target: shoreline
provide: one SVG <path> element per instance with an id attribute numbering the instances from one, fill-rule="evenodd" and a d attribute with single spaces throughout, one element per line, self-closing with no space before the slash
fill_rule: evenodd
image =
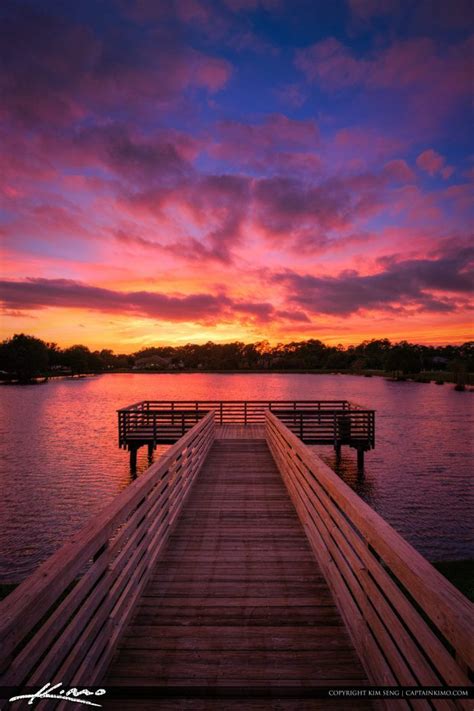
<path id="1" fill-rule="evenodd" d="M 148 370 L 118 369 L 107 371 L 71 375 L 61 374 L 41 374 L 30 382 L 21 383 L 16 379 L 0 380 L 0 385 L 37 385 L 46 384 L 51 381 L 59 380 L 76 381 L 106 375 L 126 374 L 139 375 L 229 375 L 271 375 L 275 374 L 282 375 L 333 375 L 363 377 L 367 378 L 376 377 L 381 377 L 390 382 L 413 382 L 421 384 L 435 383 L 439 385 L 446 384 L 456 384 L 456 374 L 449 371 L 423 371 L 417 374 L 411 373 L 396 377 L 392 373 L 373 369 L 368 369 L 358 372 L 346 370 L 298 369 L 239 369 L 219 370 L 197 369 Z M 474 373 L 467 373 L 466 378 L 466 392 L 474 385 Z"/>

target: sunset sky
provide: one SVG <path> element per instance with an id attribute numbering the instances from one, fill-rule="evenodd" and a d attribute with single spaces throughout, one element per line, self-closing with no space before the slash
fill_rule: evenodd
<path id="1" fill-rule="evenodd" d="M 474 151 L 472 132 L 473 1 L 469 0 L 109 0 L 6 2 L 0 8 L 0 234 L 2 238 L 1 339 L 22 331 L 66 346 L 77 342 L 131 353 L 144 345 L 235 340 L 272 342 L 316 338 L 332 344 L 347 344 L 378 336 L 427 343 L 460 343 L 472 339 L 471 288 Z"/>

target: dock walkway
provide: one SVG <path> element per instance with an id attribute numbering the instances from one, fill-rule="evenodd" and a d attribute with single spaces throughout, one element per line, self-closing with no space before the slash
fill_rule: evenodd
<path id="1" fill-rule="evenodd" d="M 194 686 L 212 688 L 237 686 L 248 701 L 255 687 L 313 687 L 319 685 L 366 685 L 368 681 L 323 575 L 317 565 L 301 525 L 264 439 L 216 439 L 180 516 L 179 522 L 145 589 L 132 622 L 107 673 L 105 685 L 147 685 Z"/>

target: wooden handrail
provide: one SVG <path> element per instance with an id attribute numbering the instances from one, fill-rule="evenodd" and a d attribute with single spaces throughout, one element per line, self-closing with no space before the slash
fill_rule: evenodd
<path id="1" fill-rule="evenodd" d="M 319 564 L 325 575 L 371 682 L 378 685 L 469 685 L 467 670 L 473 668 L 473 606 L 461 593 L 297 438 L 272 412 L 266 413 L 266 435 L 268 444 L 289 492 Z M 434 701 L 436 708 L 447 708 L 447 701 Z"/>
<path id="2" fill-rule="evenodd" d="M 47 560 L 0 604 L 0 638 L 2 642 L 0 657 L 0 685 L 36 685 L 56 680 L 68 684 L 86 683 L 92 685 L 98 680 L 109 661 L 119 638 L 128 621 L 155 561 L 166 540 L 192 484 L 204 461 L 214 438 L 214 417 L 211 411 L 190 430 L 156 463 L 122 492 L 80 532 Z"/>
<path id="3" fill-rule="evenodd" d="M 349 401 L 340 399 L 334 400 L 308 400 L 302 399 L 300 400 L 198 400 L 151 400 L 141 401 L 118 409 L 117 412 L 139 411 L 144 405 L 155 406 L 167 409 L 171 406 L 176 406 L 180 407 L 188 405 L 196 405 L 218 407 L 222 404 L 224 406 L 239 406 L 243 409 L 248 405 L 262 406 L 267 408 L 270 403 L 277 406 L 284 405 L 289 405 L 293 406 L 294 403 L 312 407 L 319 404 L 323 406 L 330 405 L 336 405 L 338 409 L 361 409 L 358 405 Z"/>

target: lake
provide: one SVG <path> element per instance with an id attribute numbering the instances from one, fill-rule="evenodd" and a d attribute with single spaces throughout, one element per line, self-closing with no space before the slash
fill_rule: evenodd
<path id="1" fill-rule="evenodd" d="M 431 561 L 472 557 L 472 474 L 473 394 L 454 391 L 453 386 L 389 381 L 378 377 L 296 374 L 109 374 L 77 380 L 61 379 L 42 385 L 1 387 L 0 394 L 1 421 L 0 582 L 19 582 L 131 482 L 128 453 L 118 449 L 116 408 L 144 399 L 348 399 L 376 411 L 376 449 L 366 454 L 364 479 L 357 476 L 355 452 L 343 446 L 343 459 L 337 471 L 348 484 Z M 317 452 L 336 469 L 332 447 L 317 447 Z M 140 449 L 138 475 L 147 468 L 146 448 Z"/>

